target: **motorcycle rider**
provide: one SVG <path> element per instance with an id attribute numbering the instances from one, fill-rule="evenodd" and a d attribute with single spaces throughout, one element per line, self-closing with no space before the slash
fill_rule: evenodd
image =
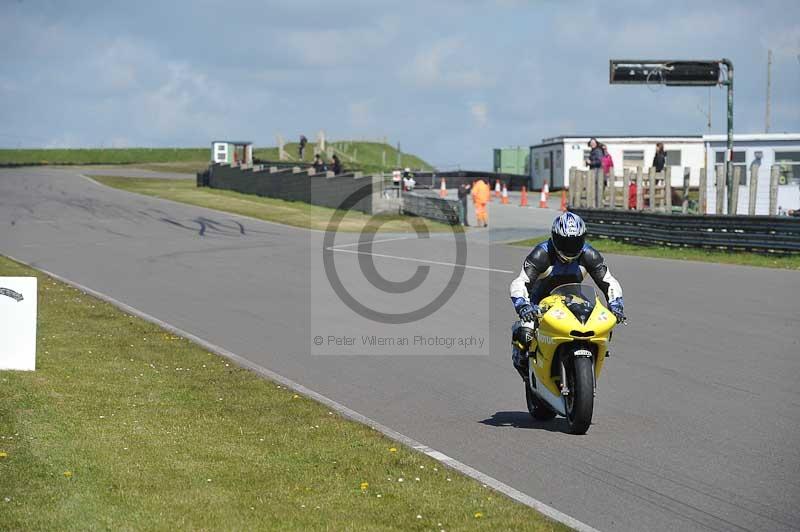
<path id="1" fill-rule="evenodd" d="M 527 353 L 541 314 L 538 304 L 541 299 L 549 295 L 554 288 L 569 283 L 580 283 L 588 274 L 605 294 L 611 311 L 620 323 L 624 321 L 622 289 L 619 283 L 611 274 L 600 253 L 585 242 L 585 222 L 574 213 L 566 212 L 554 219 L 550 239 L 535 246 L 525 259 L 519 276 L 512 281 L 510 287 L 510 296 L 516 311 L 520 318 L 512 327 L 512 362 L 524 380 L 528 380 L 528 358 Z"/>

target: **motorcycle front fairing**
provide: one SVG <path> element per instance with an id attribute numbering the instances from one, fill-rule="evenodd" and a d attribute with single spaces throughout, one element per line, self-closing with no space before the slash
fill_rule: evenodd
<path id="1" fill-rule="evenodd" d="M 565 368 L 569 363 L 566 357 L 573 356 L 591 356 L 593 360 L 595 383 L 603 368 L 611 331 L 616 323 L 616 319 L 610 311 L 605 308 L 592 287 L 579 284 L 567 284 L 557 288 L 539 303 L 544 311 L 537 328 L 534 341 L 530 348 L 529 375 L 532 388 L 535 394 L 548 403 L 558 414 L 565 415 L 566 408 L 564 397 L 570 392 L 565 387 Z"/>

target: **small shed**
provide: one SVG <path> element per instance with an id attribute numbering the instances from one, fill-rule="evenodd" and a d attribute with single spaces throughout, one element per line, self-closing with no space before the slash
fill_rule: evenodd
<path id="1" fill-rule="evenodd" d="M 217 140 L 212 142 L 211 153 L 211 162 L 216 163 L 239 164 L 252 165 L 253 161 L 253 143 L 249 141 L 239 141 Z"/>

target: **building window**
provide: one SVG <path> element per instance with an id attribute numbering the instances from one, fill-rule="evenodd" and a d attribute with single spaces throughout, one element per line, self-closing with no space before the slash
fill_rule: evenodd
<path id="1" fill-rule="evenodd" d="M 543 166 L 544 170 L 549 170 L 550 168 L 550 159 L 546 154 L 543 160 Z"/>
<path id="2" fill-rule="evenodd" d="M 666 165 L 671 166 L 682 166 L 682 150 L 666 150 Z"/>
<path id="3" fill-rule="evenodd" d="M 644 167 L 644 150 L 624 150 L 623 153 L 623 168 L 629 168 Z"/>
<path id="4" fill-rule="evenodd" d="M 746 152 L 743 150 L 735 150 L 733 153 L 733 166 L 741 168 L 740 181 L 739 180 L 740 185 L 744 185 L 748 184 L 748 174 L 746 164 Z M 725 156 L 726 150 L 715 152 L 715 160 L 716 164 L 725 164 Z"/>
<path id="5" fill-rule="evenodd" d="M 796 183 L 800 184 L 800 151 L 783 151 L 775 150 L 775 163 L 779 165 L 780 171 L 779 183 L 782 184 Z"/>
<path id="6" fill-rule="evenodd" d="M 534 169 L 537 174 L 540 170 L 540 160 L 538 155 L 535 155 L 534 158 Z"/>
<path id="7" fill-rule="evenodd" d="M 562 151 L 557 149 L 556 153 L 555 168 L 561 168 L 562 166 Z"/>

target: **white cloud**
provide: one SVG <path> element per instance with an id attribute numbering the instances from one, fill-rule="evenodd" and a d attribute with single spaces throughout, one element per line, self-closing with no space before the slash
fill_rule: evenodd
<path id="1" fill-rule="evenodd" d="M 418 51 L 410 63 L 404 70 L 404 78 L 413 84 L 422 87 L 436 87 L 469 89 L 485 87 L 492 84 L 477 67 L 465 64 L 472 55 L 468 51 L 462 39 L 456 38 L 445 38 L 424 49 Z"/>
<path id="2" fill-rule="evenodd" d="M 486 103 L 481 102 L 477 102 L 469 105 L 469 110 L 472 117 L 475 122 L 479 127 L 483 127 L 487 125 L 488 121 L 488 108 Z"/>
<path id="3" fill-rule="evenodd" d="M 356 102 L 350 103 L 348 107 L 349 113 L 349 117 L 351 125 L 359 129 L 368 127 L 374 124 L 375 121 L 372 108 L 373 100 L 363 100 Z"/>

